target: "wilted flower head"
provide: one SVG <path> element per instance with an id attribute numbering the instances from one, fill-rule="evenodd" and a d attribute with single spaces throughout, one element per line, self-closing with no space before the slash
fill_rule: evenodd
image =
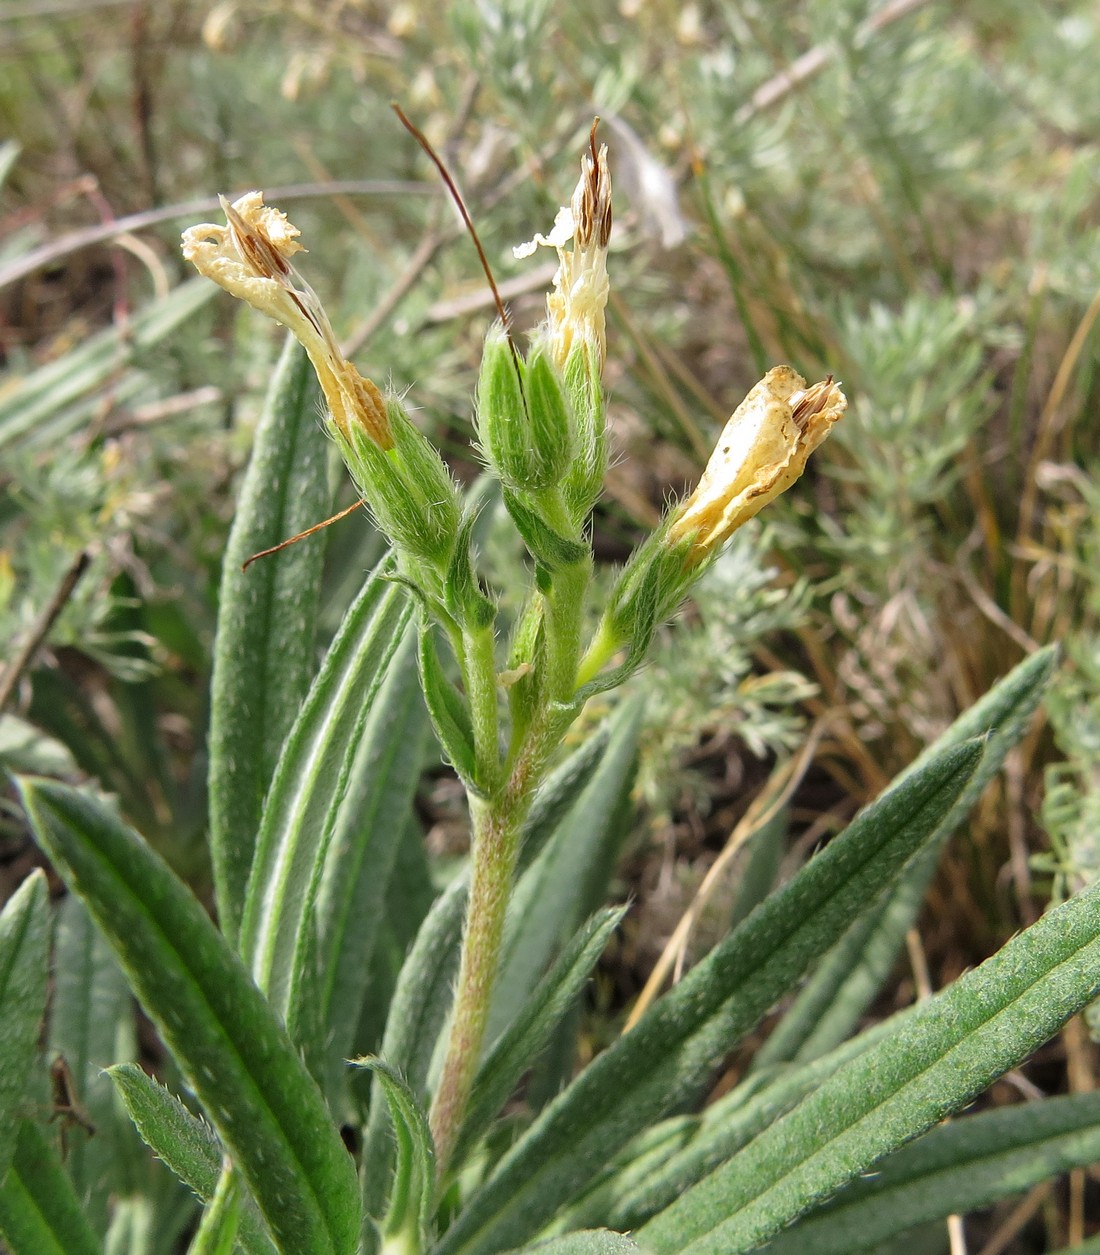
<path id="1" fill-rule="evenodd" d="M 183 231 L 182 253 L 204 276 L 288 328 L 303 345 L 317 374 L 335 423 L 346 435 L 355 422 L 382 448 L 390 448 L 393 442 L 383 398 L 376 387 L 342 356 L 330 323 L 315 292 L 288 260 L 304 247 L 296 241 L 299 232 L 278 209 L 264 205 L 262 191 L 249 192 L 232 204 L 220 197 L 228 225 L 200 224 Z"/>
<path id="2" fill-rule="evenodd" d="M 594 126 L 589 148 L 581 158 L 581 175 L 570 205 L 559 210 L 549 237 L 537 234 L 532 241 L 513 249 L 517 257 L 530 256 L 539 245 L 553 247 L 558 251 L 559 265 L 554 281 L 554 288 L 547 298 L 550 354 L 557 365 L 563 369 L 575 342 L 588 343 L 595 347 L 598 359 L 602 364 L 605 348 L 605 312 L 609 291 L 606 259 L 612 224 L 611 184 L 606 145 L 596 148 Z M 573 249 L 566 248 L 572 240 Z"/>
<path id="3" fill-rule="evenodd" d="M 845 410 L 848 402 L 831 376 L 807 389 L 804 379 L 786 365 L 773 368 L 750 392 L 727 423 L 697 487 L 673 520 L 667 536 L 672 543 L 692 536 L 691 561 L 695 564 L 716 550 L 740 526 L 801 477 L 811 452 L 818 447 Z"/>

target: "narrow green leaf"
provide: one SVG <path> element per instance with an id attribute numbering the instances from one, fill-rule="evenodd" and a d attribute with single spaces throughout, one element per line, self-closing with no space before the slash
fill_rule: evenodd
<path id="1" fill-rule="evenodd" d="M 968 1117 L 935 1129 L 882 1162 L 872 1177 L 855 1181 L 830 1203 L 806 1217 L 767 1246 L 769 1255 L 792 1255 L 810 1250 L 816 1255 L 844 1255 L 870 1249 L 919 1224 L 988 1205 L 1008 1195 L 1023 1192 L 1050 1177 L 1078 1167 L 1088 1166 L 1100 1159 L 1100 1092 L 1057 1097 Z"/>
<path id="2" fill-rule="evenodd" d="M 539 788 L 524 827 L 519 863 L 521 874 L 533 862 L 556 831 L 600 765 L 610 740 L 611 722 L 608 718 L 586 740 L 555 768 Z"/>
<path id="3" fill-rule="evenodd" d="M 425 1250 L 435 1193 L 435 1153 L 426 1115 L 411 1090 L 398 1073 L 381 1060 L 364 1058 L 354 1062 L 373 1072 L 387 1104 L 396 1147 L 396 1160 L 386 1215 L 381 1228 L 385 1240 L 405 1238 L 401 1245 L 412 1251 Z"/>
<path id="4" fill-rule="evenodd" d="M 419 634 L 419 658 L 422 689 L 435 731 L 445 755 L 459 776 L 470 788 L 476 788 L 476 772 L 477 766 L 470 715 L 465 699 L 446 675 L 438 653 L 434 628 L 428 623 L 422 623 Z"/>
<path id="5" fill-rule="evenodd" d="M 324 1042 L 329 1062 L 343 1074 L 363 1005 L 377 927 L 383 916 L 395 859 L 406 828 L 430 733 L 417 672 L 415 629 L 408 628 L 375 699 L 355 749 L 347 790 L 339 810 L 323 867 L 314 911 L 309 962 L 312 979 L 299 984 L 299 997 L 291 1008 L 289 1027 L 295 1040 L 306 1043 L 308 1035 L 299 1030 L 305 998 L 311 1003 L 317 1043 Z"/>
<path id="6" fill-rule="evenodd" d="M 84 1216 L 70 1180 L 56 1152 L 39 1126 L 25 1118 L 18 1124 L 13 1161 L 0 1187 L 0 1233 L 6 1244 L 8 1255 L 102 1255 L 98 1239 Z"/>
<path id="7" fill-rule="evenodd" d="M 804 1062 L 830 1051 L 851 1033 L 889 975 L 923 901 L 944 841 L 953 833 L 1021 737 L 1037 707 L 1057 660 L 1057 648 L 1049 647 L 1029 656 L 948 728 L 900 778 L 920 769 L 920 764 L 945 749 L 976 735 L 985 738 L 985 751 L 980 767 L 928 845 L 893 886 L 885 893 L 878 908 L 856 922 L 824 958 L 752 1062 L 753 1070 L 792 1060 Z"/>
<path id="8" fill-rule="evenodd" d="M 107 1231 L 109 1198 L 137 1191 L 147 1160 L 128 1120 L 116 1105 L 113 1090 L 102 1070 L 111 1064 L 136 1057 L 137 1049 L 134 1010 L 130 991 L 110 945 L 97 929 L 80 897 L 68 896 L 59 909 L 54 962 L 55 975 L 47 1047 L 50 1062 L 62 1060 L 75 1099 L 95 1130 L 94 1137 L 77 1125 L 68 1132 L 66 1167 L 91 1224 L 101 1236 Z"/>
<path id="9" fill-rule="evenodd" d="M 108 1068 L 107 1072 L 143 1140 L 177 1177 L 193 1191 L 204 1204 L 212 1201 L 220 1178 L 224 1152 L 221 1143 L 212 1128 L 193 1114 L 167 1090 L 135 1064 L 127 1063 Z M 237 1241 L 244 1255 L 274 1255 L 274 1249 L 253 1203 L 249 1199 L 242 1210 Z"/>
<path id="10" fill-rule="evenodd" d="M 278 1015 L 285 1021 L 298 995 L 298 986 L 306 972 L 311 914 L 329 842 L 344 797 L 360 734 L 408 620 L 409 606 L 405 593 L 386 577 L 387 560 L 370 575 L 357 601 L 353 604 L 328 652 L 284 746 L 264 808 L 240 929 L 239 946 L 242 957 Z"/>
<path id="11" fill-rule="evenodd" d="M 639 1024 L 590 1065 L 542 1114 L 506 1156 L 439 1243 L 440 1255 L 496 1250 L 528 1239 L 636 1133 L 670 1110 L 698 1097 L 716 1064 L 875 897 L 935 829 L 971 777 L 981 754 L 980 746 L 969 744 L 941 755 L 864 811 L 789 883 L 771 897 L 651 1009 Z"/>
<path id="12" fill-rule="evenodd" d="M 114 947 L 133 990 L 176 1059 L 241 1170 L 277 1240 L 302 1255 L 349 1255 L 358 1237 L 356 1173 L 321 1096 L 284 1029 L 221 934 L 191 894 L 161 859 L 103 804 L 72 789 L 46 780 L 24 779 L 19 786 L 37 839 L 71 889 L 82 897 L 99 927 Z"/>
<path id="13" fill-rule="evenodd" d="M 422 925 L 400 973 L 390 1008 L 380 1054 L 384 1062 L 401 1075 L 418 1101 L 425 1102 L 432 1057 L 452 1002 L 468 888 L 465 877 L 457 879 L 437 900 Z M 364 1136 L 361 1178 L 364 1216 L 379 1218 L 385 1201 L 392 1162 L 392 1145 L 388 1109 L 379 1085 L 373 1087 L 369 1117 Z"/>
<path id="14" fill-rule="evenodd" d="M 624 701 L 612 717 L 608 743 L 596 771 L 539 855 L 520 878 L 510 902 L 501 962 L 487 1037 L 492 1042 L 512 1022 L 561 945 L 605 899 L 608 884 L 627 825 L 619 821 L 629 809 L 643 706 L 637 698 Z"/>
<path id="15" fill-rule="evenodd" d="M 640 1240 L 659 1255 L 683 1251 L 698 1255 L 747 1251 L 776 1234 L 805 1210 L 869 1168 L 875 1161 L 962 1107 L 1055 1034 L 1064 1022 L 1100 991 L 1100 888 L 1099 884 L 1056 909 L 1005 945 L 996 955 L 915 1010 L 900 1029 L 849 1062 L 732 1159 L 686 1193 L 641 1230 Z"/>
<path id="16" fill-rule="evenodd" d="M 316 424 L 317 387 L 308 356 L 289 336 L 254 436 L 253 449 L 224 556 L 213 664 L 209 742 L 210 844 L 220 924 L 230 940 L 237 937 L 263 804 L 282 746 L 305 695 L 314 667 L 313 644 L 325 540 L 319 534 L 242 570 L 245 560 L 323 519 L 328 507 L 327 446 Z"/>
<path id="17" fill-rule="evenodd" d="M 214 1196 L 204 1211 L 199 1227 L 188 1248 L 188 1255 L 231 1255 L 234 1248 L 241 1210 L 241 1181 L 227 1160 L 220 1176 Z"/>
<path id="18" fill-rule="evenodd" d="M 0 913 L 0 1181 L 4 1177 L 15 1151 L 17 1116 L 26 1098 L 30 1073 L 37 1053 L 39 1036 L 46 1006 L 50 932 L 47 888 L 44 874 L 37 869 L 24 880 Z"/>
<path id="19" fill-rule="evenodd" d="M 524 1007 L 497 1041 L 479 1069 L 455 1152 L 455 1161 L 460 1163 L 464 1155 L 485 1131 L 547 1042 L 580 993 L 627 908 L 608 908 L 596 914 L 574 937 L 532 993 Z"/>
<path id="20" fill-rule="evenodd" d="M 543 1241 L 521 1248 L 525 1255 L 568 1255 L 631 1255 L 640 1249 L 630 1236 L 604 1229 L 578 1231 Z M 519 1255 L 516 1251 L 510 1255 Z"/>
<path id="21" fill-rule="evenodd" d="M 562 567 L 582 561 L 588 556 L 588 548 L 586 544 L 561 535 L 543 519 L 537 510 L 519 494 L 504 486 L 502 493 L 504 504 L 527 548 L 538 564 L 551 574 Z"/>

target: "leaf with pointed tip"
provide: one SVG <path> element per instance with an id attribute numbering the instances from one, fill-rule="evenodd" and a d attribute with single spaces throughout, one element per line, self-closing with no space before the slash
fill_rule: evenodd
<path id="1" fill-rule="evenodd" d="M 317 385 L 307 354 L 289 335 L 257 426 L 223 561 L 213 665 L 209 743 L 210 846 L 220 924 L 228 937 L 236 939 L 265 796 L 284 741 L 307 690 L 314 666 L 313 647 L 325 540 L 318 534 L 242 570 L 245 560 L 322 520 L 328 508 L 327 447 L 316 426 Z"/>
<path id="2" fill-rule="evenodd" d="M 637 1243 L 628 1235 L 604 1229 L 578 1231 L 552 1238 L 521 1248 L 523 1255 L 634 1255 L 641 1250 Z M 507 1255 L 521 1255 L 517 1250 Z"/>
<path id="3" fill-rule="evenodd" d="M 285 1031 L 229 945 L 190 892 L 147 844 L 100 801 L 49 780 L 23 779 L 19 788 L 36 838 L 70 888 L 80 895 L 118 956 L 129 983 L 174 1056 L 241 1171 L 277 1241 L 303 1255 L 350 1255 L 358 1238 L 358 1191 L 354 1168 L 319 1092 Z"/>
<path id="4" fill-rule="evenodd" d="M 1100 1157 L 1100 1092 L 1059 1096 L 966 1117 L 933 1130 L 882 1162 L 871 1177 L 854 1181 L 831 1202 L 810 1214 L 767 1246 L 768 1255 L 793 1255 L 810 1250 L 816 1255 L 847 1255 L 869 1250 L 919 1224 L 984 1207 L 1011 1194 L 1021 1193 L 1057 1174 L 1095 1163 Z"/>
<path id="5" fill-rule="evenodd" d="M 224 1153 L 222 1145 L 212 1128 L 194 1115 L 166 1089 L 135 1064 L 125 1063 L 108 1068 L 107 1072 L 141 1137 L 159 1159 L 206 1204 L 213 1199 L 220 1176 Z M 249 1199 L 242 1208 L 237 1239 L 244 1255 L 276 1255 L 253 1202 Z"/>
<path id="6" fill-rule="evenodd" d="M 730 1255 L 755 1248 L 884 1156 L 970 1102 L 994 1080 L 1033 1052 L 1100 991 L 1100 884 L 1053 910 L 1005 945 L 997 954 L 915 1009 L 900 1028 L 835 1072 L 788 1114 L 772 1124 L 738 1154 L 698 1183 L 642 1228 L 639 1240 L 659 1255 L 685 1251 L 695 1255 Z"/>

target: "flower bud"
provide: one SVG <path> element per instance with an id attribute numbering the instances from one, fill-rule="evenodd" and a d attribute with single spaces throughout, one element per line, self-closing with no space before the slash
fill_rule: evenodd
<path id="1" fill-rule="evenodd" d="M 718 550 L 730 534 L 801 477 L 811 452 L 823 441 L 848 404 L 831 376 L 807 389 L 804 380 L 787 365 L 773 368 L 750 392 L 728 422 L 694 493 L 675 513 L 667 535 L 672 544 L 691 537 L 690 564 L 695 565 Z"/>
<path id="2" fill-rule="evenodd" d="M 228 225 L 200 224 L 187 229 L 182 235 L 182 253 L 200 273 L 289 329 L 305 348 L 317 375 L 336 426 L 347 436 L 353 425 L 361 427 L 372 441 L 384 449 L 392 446 L 385 404 L 377 388 L 343 357 L 327 316 L 314 290 L 287 260 L 304 248 L 296 239 L 300 233 L 281 211 L 263 204 L 263 193 L 254 190 L 232 204 L 221 198 Z"/>

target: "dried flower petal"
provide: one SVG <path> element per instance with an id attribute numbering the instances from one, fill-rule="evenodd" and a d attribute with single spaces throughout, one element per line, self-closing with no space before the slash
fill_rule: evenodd
<path id="1" fill-rule="evenodd" d="M 728 422 L 695 491 L 682 507 L 669 528 L 669 540 L 675 542 L 692 535 L 691 562 L 698 562 L 721 546 L 732 533 L 802 475 L 811 452 L 821 443 L 847 407 L 846 398 L 831 377 L 806 389 L 805 381 L 787 365 L 773 368 L 749 393 Z"/>
<path id="2" fill-rule="evenodd" d="M 182 236 L 182 253 L 203 275 L 289 329 L 302 344 L 313 364 L 335 422 L 346 434 L 352 422 L 360 424 L 381 448 L 393 447 L 384 400 L 374 384 L 360 376 L 356 368 L 343 357 L 326 313 L 316 293 L 287 259 L 304 250 L 297 240 L 299 232 L 279 209 L 264 205 L 262 192 L 253 190 L 232 203 L 220 198 L 228 225 L 200 224 L 187 229 Z"/>

